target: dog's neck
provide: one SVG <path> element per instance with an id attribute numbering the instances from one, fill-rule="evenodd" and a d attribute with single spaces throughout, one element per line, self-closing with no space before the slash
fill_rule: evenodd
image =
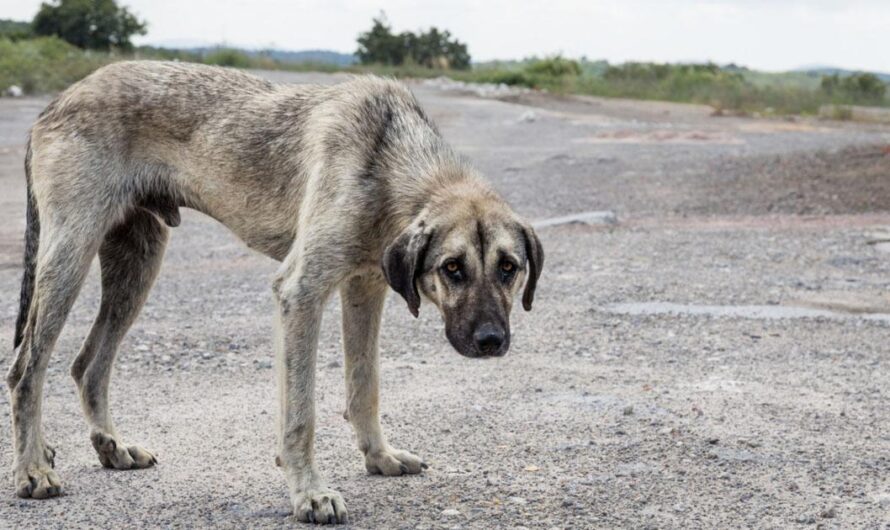
<path id="1" fill-rule="evenodd" d="M 442 138 L 440 133 L 426 121 L 418 120 L 410 136 L 400 137 L 400 130 L 383 155 L 384 162 L 380 169 L 386 172 L 388 194 L 387 198 L 389 218 L 388 236 L 395 237 L 413 223 L 455 208 L 465 209 L 472 208 L 472 204 L 481 201 L 503 201 L 484 178 Z"/>

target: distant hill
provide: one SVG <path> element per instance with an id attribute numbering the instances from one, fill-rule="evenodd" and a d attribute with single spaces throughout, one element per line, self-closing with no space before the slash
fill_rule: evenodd
<path id="1" fill-rule="evenodd" d="M 206 55 L 222 48 L 229 48 L 237 50 L 253 57 L 264 56 L 285 63 L 305 63 L 326 64 L 340 66 L 347 66 L 357 63 L 357 58 L 352 54 L 342 53 L 330 50 L 323 50 L 319 49 L 295 51 L 271 49 L 260 50 L 244 48 L 233 45 L 216 45 L 200 43 L 193 41 L 168 41 L 152 45 L 156 47 L 201 55 Z"/>
<path id="2" fill-rule="evenodd" d="M 837 74 L 841 76 L 848 76 L 857 73 L 861 73 L 864 71 L 858 70 L 852 70 L 828 66 L 805 66 L 793 71 L 819 77 L 823 75 L 832 75 Z M 876 72 L 867 72 L 875 75 L 886 83 L 890 83 L 890 73 Z"/>
<path id="3" fill-rule="evenodd" d="M 342 53 L 329 50 L 313 50 L 295 51 L 273 50 L 265 50 L 260 52 L 246 52 L 249 54 L 259 53 L 265 55 L 282 62 L 297 63 L 309 63 L 331 64 L 341 66 L 348 66 L 356 63 L 357 59 L 355 55 Z"/>

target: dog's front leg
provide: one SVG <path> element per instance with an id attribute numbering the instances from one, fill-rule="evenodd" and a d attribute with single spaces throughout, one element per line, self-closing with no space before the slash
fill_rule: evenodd
<path id="1" fill-rule="evenodd" d="M 347 511 L 341 495 L 328 487 L 315 466 L 313 449 L 315 417 L 314 394 L 317 343 L 323 307 L 330 291 L 325 280 L 317 275 L 309 273 L 298 263 L 285 263 L 285 273 L 276 280 L 275 290 L 278 302 L 278 319 L 276 343 L 276 359 L 280 406 L 279 415 L 279 462 L 285 474 L 290 490 L 294 513 L 300 521 L 315 523 L 343 523 L 347 521 Z"/>
<path id="2" fill-rule="evenodd" d="M 347 416 L 354 428 L 360 450 L 364 453 L 366 467 L 369 472 L 391 476 L 420 473 L 426 465 L 411 452 L 395 449 L 388 444 L 382 431 L 379 419 L 379 369 L 378 338 L 383 307 L 388 288 L 381 274 L 368 273 L 362 276 L 353 277 L 340 288 L 341 296 L 347 396 Z"/>

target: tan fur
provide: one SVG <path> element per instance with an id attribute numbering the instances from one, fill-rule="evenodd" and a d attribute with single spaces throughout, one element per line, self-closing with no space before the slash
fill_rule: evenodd
<path id="1" fill-rule="evenodd" d="M 537 237 L 445 142 L 404 85 L 368 76 L 330 87 L 278 85 L 229 69 L 135 61 L 107 66 L 58 96 L 32 128 L 28 160 L 29 205 L 40 217 L 30 221 L 22 304 L 21 347 L 8 376 L 13 411 L 16 491 L 22 497 L 44 498 L 60 494 L 61 485 L 53 469 L 54 450 L 44 442 L 40 421 L 41 392 L 48 358 L 93 257 L 98 253 L 102 270 L 101 310 L 72 368 L 100 463 L 118 469 L 144 468 L 157 463 L 153 453 L 125 442 L 115 429 L 107 406 L 110 368 L 120 342 L 140 311 L 159 268 L 170 226 L 179 224 L 179 207 L 192 207 L 222 222 L 251 247 L 282 262 L 272 284 L 277 305 L 276 361 L 280 395 L 278 457 L 290 489 L 294 510 L 300 520 L 321 523 L 345 522 L 347 515 L 342 497 L 326 485 L 314 463 L 314 377 L 319 326 L 325 301 L 338 289 L 342 300 L 348 414 L 369 472 L 391 475 L 420 472 L 425 465 L 413 454 L 389 446 L 378 419 L 378 335 L 388 282 L 417 311 L 422 294 L 441 310 L 451 344 L 466 356 L 504 355 L 509 345 L 509 316 L 513 298 L 525 281 L 524 305 L 529 309 L 544 257 Z M 458 281 L 443 266 L 457 258 L 465 275 Z M 504 260 L 516 268 L 506 277 Z"/>

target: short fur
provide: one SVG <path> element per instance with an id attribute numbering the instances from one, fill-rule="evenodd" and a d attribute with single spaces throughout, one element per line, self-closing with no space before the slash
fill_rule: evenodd
<path id="1" fill-rule="evenodd" d="M 99 460 L 104 466 L 119 469 L 145 468 L 157 462 L 152 452 L 125 442 L 115 429 L 108 408 L 109 373 L 119 345 L 141 308 L 160 267 L 170 228 L 180 224 L 179 208 L 191 207 L 220 221 L 251 247 L 283 263 L 272 283 L 278 309 L 276 351 L 281 406 L 277 463 L 283 467 L 296 515 L 305 522 L 342 523 L 348 515 L 341 496 L 326 486 L 313 463 L 314 377 L 318 333 L 324 302 L 338 289 L 342 300 L 348 414 L 370 472 L 392 475 L 419 473 L 425 464 L 413 454 L 390 447 L 378 420 L 378 334 L 387 283 L 404 297 L 415 316 L 424 296 L 442 311 L 449 340 L 461 354 L 474 357 L 504 354 L 509 346 L 509 316 L 513 297 L 525 282 L 524 306 L 529 310 L 544 256 L 538 238 L 447 144 L 404 85 L 375 77 L 359 77 L 335 86 L 279 85 L 235 70 L 156 62 L 128 62 L 109 65 L 66 90 L 47 107 L 32 129 L 25 164 L 28 187 L 28 213 L 21 306 L 14 339 L 19 353 L 7 376 L 13 411 L 16 491 L 20 497 L 47 498 L 62 492 L 53 467 L 54 450 L 44 441 L 40 424 L 42 387 L 49 356 L 94 256 L 99 255 L 102 278 L 101 310 L 72 367 Z"/>

